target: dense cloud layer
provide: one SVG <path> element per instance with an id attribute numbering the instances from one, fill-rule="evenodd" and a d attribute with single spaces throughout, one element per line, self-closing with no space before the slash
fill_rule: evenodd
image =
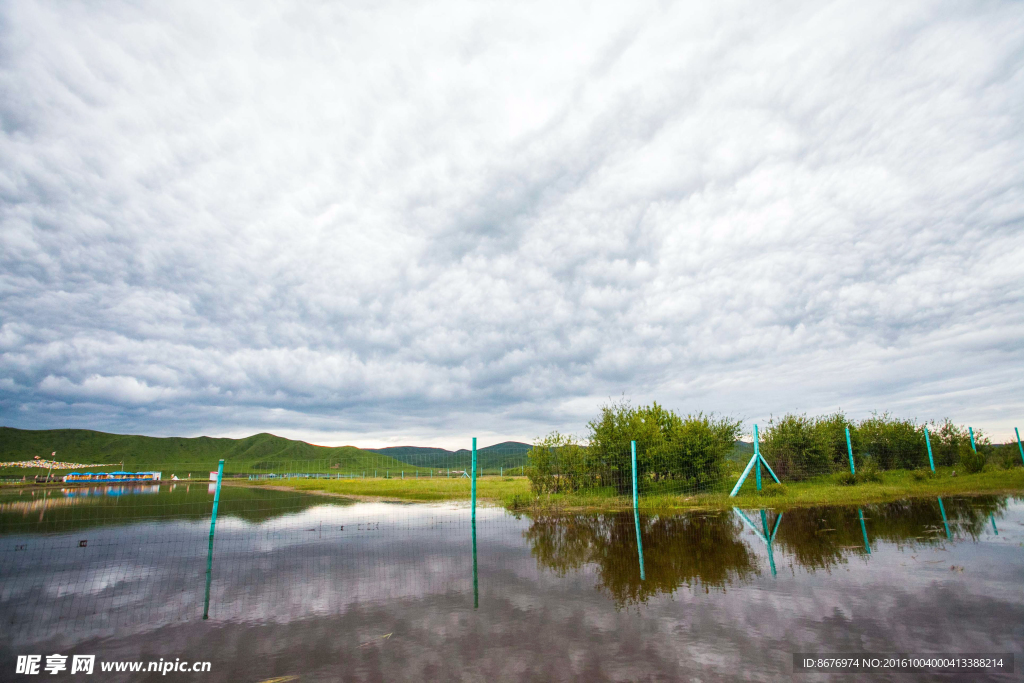
<path id="1" fill-rule="evenodd" d="M 6 3 L 0 10 L 0 421 L 18 427 L 72 426 L 158 434 L 240 434 L 266 430 L 325 443 L 431 442 L 457 446 L 470 434 L 527 438 L 557 427 L 577 432 L 609 396 L 729 413 L 754 421 L 787 411 L 846 410 L 858 417 L 877 407 L 924 419 L 949 416 L 1006 437 L 1024 410 L 1024 134 L 1024 10 L 1018 2 L 605 4 L 392 3 L 301 5 L 279 2 L 140 4 Z"/>

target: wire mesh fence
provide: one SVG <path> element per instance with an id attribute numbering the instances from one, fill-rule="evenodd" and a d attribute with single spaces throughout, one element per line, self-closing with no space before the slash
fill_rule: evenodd
<path id="1" fill-rule="evenodd" d="M 341 599 L 324 585 L 262 587 L 257 591 L 237 592 L 259 583 L 260 559 L 268 550 L 283 551 L 290 574 L 326 577 L 339 568 L 359 579 L 351 590 L 373 595 L 372 580 L 382 580 L 393 593 L 422 561 L 400 551 L 403 542 L 427 538 L 435 552 L 430 569 L 415 580 L 467 588 L 476 571 L 477 509 L 467 505 L 474 487 L 492 505 L 480 509 L 481 536 L 510 534 L 527 539 L 537 562 L 557 571 L 614 561 L 638 566 L 637 576 L 604 569 L 606 585 L 622 604 L 641 599 L 657 586 L 700 579 L 708 586 L 720 586 L 756 571 L 756 564 L 736 538 L 744 529 L 762 541 L 772 573 L 778 548 L 815 568 L 853 551 L 871 553 L 871 534 L 880 539 L 904 537 L 933 542 L 979 532 L 987 514 L 994 533 L 998 502 L 980 506 L 941 500 L 890 516 L 918 518 L 912 531 L 893 531 L 898 522 L 880 524 L 888 508 L 820 513 L 842 516 L 842 546 L 812 549 L 795 522 L 763 509 L 674 518 L 638 512 L 672 497 L 775 495 L 782 486 L 850 486 L 890 476 L 926 477 L 1021 467 L 1024 451 L 1019 441 L 994 446 L 984 435 L 950 422 L 919 424 L 882 414 L 854 423 L 841 414 L 810 418 L 788 415 L 753 431 L 753 441 L 740 440 L 740 424 L 729 419 L 655 412 L 648 421 L 597 423 L 585 440 L 554 433 L 535 442 L 451 451 L 436 449 L 343 449 L 331 457 L 284 460 L 262 457 L 216 460 L 129 458 L 117 463 L 29 462 L 2 472 L 29 485 L 0 496 L 0 598 L 11 623 L 58 630 L 62 619 L 85 619 L 100 628 L 119 628 L 131 620 L 186 620 L 232 605 L 225 613 L 254 614 L 303 590 L 303 603 Z M 574 506 L 634 507 L 634 512 L 566 516 L 534 504 L 540 500 Z M 439 501 L 431 505 L 408 506 L 356 501 L 361 496 Z M 678 543 L 686 544 L 686 557 L 675 555 Z M 700 558 L 714 558 L 714 566 L 702 567 Z"/>
<path id="2" fill-rule="evenodd" d="M 984 434 L 950 422 L 922 424 L 880 413 L 855 423 L 841 413 L 812 417 L 786 414 L 742 440 L 739 421 L 699 414 L 681 417 L 656 405 L 623 415 L 611 411 L 591 425 L 591 433 L 581 439 L 554 433 L 529 444 L 507 444 L 453 451 L 431 448 L 331 449 L 327 458 L 277 459 L 256 454 L 224 460 L 225 481 L 270 485 L 287 480 L 287 485 L 370 495 L 393 495 L 424 499 L 464 498 L 469 492 L 473 476 L 487 488 L 488 497 L 520 504 L 541 496 L 554 501 L 564 498 L 631 498 L 635 488 L 640 505 L 665 497 L 731 493 L 738 481 L 737 495 L 753 491 L 777 492 L 776 479 L 781 485 L 846 486 L 879 481 L 888 473 L 925 477 L 1020 467 L 1024 461 L 1024 450 L 1018 440 L 994 445 Z M 6 463 L 0 473 L 5 480 L 97 484 L 137 484 L 140 476 L 164 482 L 212 482 L 219 460 L 157 459 L 140 453 L 116 463 L 80 464 L 74 462 Z M 496 482 L 514 483 L 505 491 Z"/>
<path id="3" fill-rule="evenodd" d="M 405 505 L 359 502 L 284 490 L 222 484 L 216 525 L 212 524 L 213 499 L 206 482 L 169 484 L 133 487 L 69 496 L 55 489 L 5 496 L 0 503 L 0 602 L 5 617 L 0 631 L 8 636 L 19 633 L 56 634 L 73 623 L 99 637 L 137 625 L 170 624 L 209 618 L 266 623 L 419 595 L 455 595 L 467 611 L 496 590 L 492 579 L 510 562 L 527 560 L 539 571 L 556 576 L 587 575 L 619 606 L 636 604 L 683 587 L 715 591 L 773 574 L 785 560 L 810 570 L 829 569 L 851 558 L 868 556 L 881 543 L 933 546 L 996 532 L 995 515 L 1006 513 L 1007 501 L 997 497 L 920 499 L 862 507 L 823 507 L 784 512 L 748 508 L 669 515 L 610 512 L 596 514 L 539 512 L 518 515 L 497 507 L 481 507 L 473 519 L 466 504 Z"/>

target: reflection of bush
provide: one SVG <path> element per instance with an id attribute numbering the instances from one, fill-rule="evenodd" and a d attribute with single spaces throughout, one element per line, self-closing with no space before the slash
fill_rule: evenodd
<path id="1" fill-rule="evenodd" d="M 798 564 L 811 570 L 826 569 L 845 562 L 847 555 L 863 553 L 864 543 L 857 507 L 813 507 L 787 511 L 776 535 L 776 548 L 792 555 Z M 938 544 L 946 541 L 938 499 L 912 499 L 896 502 L 862 507 L 870 542 L 884 541 L 898 544 Z M 991 495 L 967 498 L 943 498 L 951 535 L 976 539 L 982 533 L 990 514 L 1005 509 L 1006 502 Z"/>
<path id="2" fill-rule="evenodd" d="M 587 565 L 596 565 L 600 576 L 599 585 L 610 593 L 618 605 L 641 603 L 657 593 L 671 593 L 683 586 L 701 585 L 706 589 L 719 589 L 757 574 L 756 557 L 742 540 L 740 523 L 729 513 L 667 517 L 641 517 L 641 530 L 645 563 L 645 581 L 640 580 L 634 516 L 628 513 L 606 515 L 551 516 L 538 518 L 524 534 L 539 565 L 563 575 Z"/>
<path id="3" fill-rule="evenodd" d="M 593 565 L 598 571 L 600 588 L 609 592 L 618 605 L 642 603 L 658 593 L 670 594 L 683 586 L 703 586 L 705 590 L 720 589 L 747 580 L 759 572 L 755 552 L 743 539 L 759 544 L 743 533 L 744 527 L 732 513 L 640 517 L 646 580 L 640 581 L 634 517 L 630 512 L 606 515 L 539 516 L 524 534 L 539 565 L 562 575 Z M 828 570 L 847 561 L 848 556 L 865 554 L 858 507 L 818 507 L 786 510 L 774 540 L 777 563 L 780 552 L 788 554 L 796 565 L 812 570 Z M 886 542 L 898 545 L 935 545 L 947 542 L 937 499 L 914 499 L 862 507 L 870 543 Z M 1005 499 L 987 496 L 942 499 L 952 537 L 977 539 L 983 532 L 990 515 L 1006 509 Z"/>

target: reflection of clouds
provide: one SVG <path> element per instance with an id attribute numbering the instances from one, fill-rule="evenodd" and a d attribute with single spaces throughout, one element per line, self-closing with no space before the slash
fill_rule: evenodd
<path id="1" fill-rule="evenodd" d="M 792 651 L 996 651 L 1016 648 L 1024 615 L 1018 543 L 1024 540 L 1024 510 L 1011 506 L 1000 520 L 1000 536 L 903 552 L 889 542 L 878 543 L 874 556 L 816 573 L 802 569 L 791 554 L 777 551 L 778 578 L 765 573 L 708 594 L 696 586 L 650 596 L 646 603 L 619 610 L 597 586 L 599 577 L 592 564 L 559 576 L 539 567 L 522 537 L 531 520 L 516 520 L 499 510 L 478 510 L 479 610 L 473 610 L 472 561 L 468 511 L 444 506 L 355 506 L 348 508 L 316 507 L 257 525 L 235 519 L 217 529 L 209 623 L 201 621 L 208 524 L 179 522 L 108 529 L 96 540 L 98 555 L 74 555 L 71 536 L 49 539 L 48 552 L 14 567 L 7 552 L 0 561 L 0 611 L 8 617 L 0 626 L 0 658 L 26 648 L 97 653 L 107 658 L 140 659 L 143 652 L 215 661 L 213 680 L 263 680 L 269 671 L 335 680 L 340 661 L 355 679 L 550 679 L 569 678 L 734 680 L 738 673 L 756 680 L 778 680 Z M 741 536 L 748 550 L 764 566 L 765 550 L 759 539 Z M 58 595 L 41 589 L 48 580 L 79 588 Z M 361 648 L 359 644 L 393 631 L 388 643 Z M 966 566 L 963 574 L 948 571 L 953 563 Z"/>
<path id="2" fill-rule="evenodd" d="M 130 582 L 154 582 L 164 574 L 151 567 L 143 566 L 129 565 L 125 567 L 94 569 L 83 572 L 75 572 L 72 577 L 70 572 L 62 572 L 51 577 L 44 583 L 46 595 L 53 598 L 64 598 L 70 596 L 84 596 L 97 595 Z"/>
<path id="3" fill-rule="evenodd" d="M 69 497 L 63 498 L 54 497 L 52 498 L 39 498 L 31 500 L 13 502 L 0 504 L 0 513 L 16 513 L 27 514 L 37 511 L 62 507 L 70 507 L 88 503 L 93 501 L 88 498 L 73 498 Z"/>

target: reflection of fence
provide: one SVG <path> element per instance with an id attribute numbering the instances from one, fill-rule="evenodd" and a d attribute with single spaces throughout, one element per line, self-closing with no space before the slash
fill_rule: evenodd
<path id="1" fill-rule="evenodd" d="M 233 618 L 292 609 L 335 609 L 354 600 L 402 597 L 407 590 L 425 590 L 437 595 L 462 594 L 466 603 L 486 609 L 496 567 L 516 558 L 542 572 L 591 574 L 599 589 L 619 605 L 635 604 L 689 586 L 712 591 L 774 575 L 781 558 L 810 571 L 830 568 L 852 556 L 867 558 L 881 543 L 940 547 L 955 540 L 997 533 L 996 517 L 1006 510 L 1005 502 L 994 497 L 917 500 L 852 508 L 837 507 L 797 509 L 778 516 L 766 509 L 649 516 L 637 509 L 612 514 L 514 515 L 493 507 L 354 504 L 347 500 L 258 487 L 213 485 L 206 481 L 123 488 L 116 496 L 94 489 L 36 489 L 0 499 L 0 609 L 5 615 L 4 634 L 23 627 L 58 632 L 71 614 L 99 628 L 139 623 Z M 87 491 L 91 494 L 79 499 L 69 494 Z"/>

